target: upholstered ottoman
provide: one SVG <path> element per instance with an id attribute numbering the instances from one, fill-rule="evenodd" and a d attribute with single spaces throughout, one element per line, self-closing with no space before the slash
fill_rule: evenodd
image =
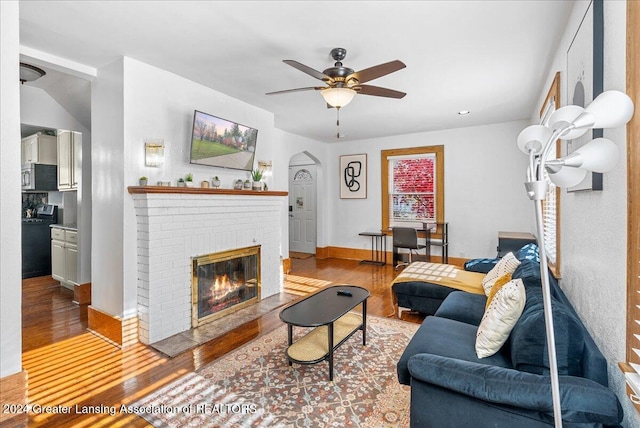
<path id="1" fill-rule="evenodd" d="M 453 265 L 423 262 L 414 262 L 395 278 L 392 287 L 394 302 L 398 308 L 398 316 L 403 308 L 429 315 L 435 314 L 443 300 L 453 291 L 460 290 L 475 294 L 485 295 L 481 284 L 485 274 L 473 272 L 468 272 Z"/>

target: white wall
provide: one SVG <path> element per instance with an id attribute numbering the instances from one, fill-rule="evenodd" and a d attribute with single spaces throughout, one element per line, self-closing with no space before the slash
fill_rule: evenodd
<path id="1" fill-rule="evenodd" d="M 21 317 L 21 266 L 20 179 L 20 124 L 19 57 L 19 3 L 1 1 L 0 6 L 0 49 L 2 56 L 0 63 L 0 112 L 0 288 L 0 378 L 20 372 L 22 368 L 21 363 L 22 344 Z"/>
<path id="2" fill-rule="evenodd" d="M 381 150 L 425 146 L 444 145 L 445 167 L 445 220 L 449 222 L 450 234 L 450 257 L 496 257 L 498 231 L 532 232 L 532 204 L 527 197 L 523 185 L 527 164 L 527 157 L 518 150 L 515 143 L 518 134 L 528 123 L 523 121 L 505 123 L 344 143 L 332 144 L 329 160 L 327 187 L 330 201 L 330 241 L 332 246 L 355 248 L 369 248 L 370 242 L 357 234 L 363 231 L 376 231 L 381 229 Z M 339 155 L 366 153 L 368 165 L 368 182 L 367 199 L 339 199 L 338 167 Z"/>
<path id="3" fill-rule="evenodd" d="M 124 90 L 123 77 L 124 61 L 121 59 L 99 70 L 97 78 L 92 82 L 91 90 L 92 144 L 91 153 L 92 209 L 92 306 L 111 315 L 124 316 L 124 275 L 123 270 L 124 250 L 124 200 L 125 192 L 124 171 L 125 159 L 123 137 L 124 139 Z M 130 239 L 134 241 L 135 233 Z"/>
<path id="4" fill-rule="evenodd" d="M 615 391 L 624 408 L 625 416 L 624 427 L 640 427 L 640 417 L 626 395 L 624 378 L 616 364 L 620 361 L 625 361 L 626 289 L 626 203 L 627 199 L 626 166 L 626 130 L 622 127 L 604 131 L 604 136 L 617 144 L 621 157 L 615 170 L 604 175 L 604 191 L 562 193 L 561 215 L 562 273 L 561 285 L 606 358 L 608 362 L 610 388 Z M 614 89 L 626 92 L 626 2 L 616 1 L 604 1 L 604 55 L 604 90 Z M 561 71 L 562 80 L 561 89 L 562 106 L 567 104 L 566 51 L 588 6 L 588 2 L 582 1 L 576 4 L 562 41 L 546 80 L 546 86 L 540 91 L 545 93 L 557 71 Z"/>

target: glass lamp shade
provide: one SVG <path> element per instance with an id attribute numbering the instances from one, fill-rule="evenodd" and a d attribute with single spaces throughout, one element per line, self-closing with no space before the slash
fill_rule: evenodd
<path id="1" fill-rule="evenodd" d="M 552 133 L 546 126 L 540 125 L 533 125 L 526 128 L 518 135 L 517 144 L 519 149 L 526 154 L 529 154 L 531 150 L 536 154 L 540 152 L 551 137 Z"/>
<path id="2" fill-rule="evenodd" d="M 579 168 L 567 167 L 562 167 L 555 172 L 547 168 L 547 172 L 551 181 L 557 186 L 563 188 L 576 186 L 584 180 L 587 174 L 587 170 Z"/>
<path id="3" fill-rule="evenodd" d="M 605 138 L 596 138 L 578 149 L 569 155 L 561 159 L 564 165 L 569 167 L 582 168 L 586 170 L 603 173 L 610 171 L 616 166 L 619 156 L 619 151 L 615 143 Z"/>
<path id="4" fill-rule="evenodd" d="M 19 78 L 21 83 L 30 82 L 36 80 L 46 75 L 45 71 L 39 68 L 29 64 L 24 63 L 20 63 L 20 76 Z"/>
<path id="5" fill-rule="evenodd" d="M 578 120 L 584 118 L 583 114 L 585 109 L 579 106 L 569 105 L 556 110 L 550 117 L 549 122 L 549 127 L 555 130 L 568 127 Z M 581 137 L 588 129 L 590 124 L 580 120 L 580 125 L 568 132 L 560 136 L 561 139 L 566 140 L 570 140 Z"/>
<path id="6" fill-rule="evenodd" d="M 161 167 L 164 163 L 164 147 L 163 143 L 150 143 L 148 141 L 145 145 L 145 165 L 152 167 Z"/>
<path id="7" fill-rule="evenodd" d="M 632 100 L 623 92 L 615 90 L 609 90 L 601 94 L 590 104 L 585 108 L 585 111 L 594 115 L 595 120 L 592 128 L 612 128 L 621 126 L 627 123 L 632 117 L 634 110 L 634 106 Z"/>
<path id="8" fill-rule="evenodd" d="M 355 90 L 347 88 L 328 88 L 322 90 L 321 94 L 327 103 L 333 107 L 339 108 L 349 104 L 356 94 Z"/>

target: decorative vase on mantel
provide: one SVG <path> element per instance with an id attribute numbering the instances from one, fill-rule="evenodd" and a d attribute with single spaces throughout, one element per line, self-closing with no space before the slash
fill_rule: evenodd
<path id="1" fill-rule="evenodd" d="M 217 189 L 218 188 L 220 187 L 221 183 L 220 179 L 217 176 L 212 179 L 212 186 Z"/>
<path id="2" fill-rule="evenodd" d="M 262 184 L 264 184 L 260 181 L 253 181 L 252 184 L 252 190 L 257 191 L 262 191 Z"/>
<path id="3" fill-rule="evenodd" d="M 252 186 L 251 181 L 247 179 L 246 181 L 245 179 L 244 185 L 244 189 L 247 190 L 251 190 Z"/>

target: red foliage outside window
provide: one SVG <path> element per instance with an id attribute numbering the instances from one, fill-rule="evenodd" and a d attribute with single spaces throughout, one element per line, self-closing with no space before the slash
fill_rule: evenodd
<path id="1" fill-rule="evenodd" d="M 398 221 L 423 221 L 435 219 L 435 157 L 422 157 L 411 159 L 395 159 L 390 162 L 393 176 L 392 185 L 392 219 Z"/>

